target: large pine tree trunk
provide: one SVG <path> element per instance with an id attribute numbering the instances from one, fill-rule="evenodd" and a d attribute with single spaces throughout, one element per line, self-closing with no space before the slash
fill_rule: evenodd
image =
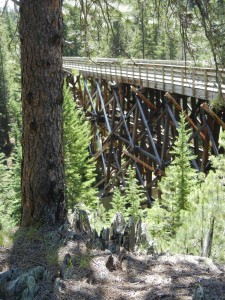
<path id="1" fill-rule="evenodd" d="M 25 226 L 37 223 L 54 224 L 65 220 L 64 181 L 63 155 L 62 144 L 62 104 L 63 100 L 62 89 L 63 80 L 62 67 L 62 0 L 22 0 L 20 8 L 20 25 L 19 30 L 21 41 L 22 91 L 23 115 L 23 138 L 22 136 L 23 150 L 22 181 L 22 225 Z"/>

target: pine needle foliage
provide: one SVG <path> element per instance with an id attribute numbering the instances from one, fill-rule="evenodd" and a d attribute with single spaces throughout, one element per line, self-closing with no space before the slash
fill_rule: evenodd
<path id="1" fill-rule="evenodd" d="M 126 211 L 128 215 L 129 216 L 133 216 L 136 222 L 140 217 L 144 216 L 143 215 L 143 211 L 140 206 L 141 202 L 142 201 L 143 201 L 145 195 L 143 187 L 138 184 L 138 180 L 136 178 L 134 169 L 130 168 L 132 167 L 130 166 L 127 171 L 127 176 L 125 177 L 126 185 L 124 201 L 128 207 Z"/>
<path id="2" fill-rule="evenodd" d="M 118 212 L 122 213 L 125 218 L 127 216 L 126 207 L 126 203 L 125 198 L 122 194 L 119 188 L 117 186 L 114 191 L 111 203 L 112 208 L 109 211 L 109 218 L 112 219 L 117 212 Z"/>
<path id="3" fill-rule="evenodd" d="M 189 148 L 190 130 L 185 128 L 187 125 L 183 114 L 181 114 L 178 130 L 178 135 L 171 153 L 173 153 L 175 158 L 169 166 L 165 169 L 166 176 L 162 178 L 162 179 L 158 186 L 161 192 L 161 197 L 155 201 L 152 208 L 148 211 L 147 220 L 149 227 L 150 234 L 157 240 L 159 247 L 160 245 L 163 251 L 165 247 L 169 247 L 170 243 L 175 236 L 177 231 L 185 221 L 184 217 L 185 213 L 191 209 L 191 203 L 189 199 L 189 196 L 198 181 L 196 171 L 192 169 L 190 162 L 194 157 L 190 152 Z"/>
<path id="4" fill-rule="evenodd" d="M 224 250 L 225 246 L 225 233 L 224 229 L 225 209 L 225 155 L 221 155 L 217 157 L 211 156 L 212 168 L 206 177 L 202 179 L 201 184 L 197 185 L 191 194 L 189 200 L 192 204 L 192 209 L 185 214 L 183 224 L 177 233 L 173 244 L 174 246 L 174 251 L 180 250 L 178 251 L 185 253 L 191 253 L 195 255 L 211 255 L 215 260 L 224 262 L 225 260 Z M 206 251 L 208 246 L 208 240 L 212 222 L 212 220 L 215 220 L 214 225 L 210 251 Z M 221 146 L 225 147 L 225 133 L 221 133 Z"/>
<path id="5" fill-rule="evenodd" d="M 11 189 L 10 185 L 11 181 L 11 177 L 12 175 L 10 171 L 7 166 L 7 162 L 6 158 L 4 154 L 0 152 L 0 176 L 1 180 L 0 185 L 0 211 L 1 221 L 5 222 L 4 221 L 4 217 L 6 216 L 7 212 L 8 204 L 11 197 L 12 190 Z"/>
<path id="6" fill-rule="evenodd" d="M 115 188 L 111 204 L 112 206 L 108 213 L 109 219 L 113 218 L 116 212 L 118 212 L 122 213 L 126 221 L 127 220 L 128 220 L 130 216 L 133 216 L 135 221 L 136 221 L 143 216 L 143 211 L 141 208 L 141 202 L 144 200 L 145 196 L 145 192 L 142 186 L 140 186 L 137 179 L 136 180 L 135 171 L 131 166 L 128 167 L 125 179 L 125 181 L 126 185 L 124 194 L 123 196 L 119 188 Z"/>
<path id="7" fill-rule="evenodd" d="M 0 185 L 0 224 L 2 220 L 3 227 L 19 225 L 21 214 L 21 186 L 20 182 L 21 166 L 21 146 L 15 146 L 14 151 L 11 157 L 7 159 L 3 153 L 0 153 L 0 176 L 1 180 Z"/>
<path id="8" fill-rule="evenodd" d="M 159 184 L 159 188 L 162 192 L 160 202 L 166 209 L 170 213 L 170 223 L 172 226 L 172 236 L 175 232 L 177 227 L 178 227 L 182 224 L 181 215 L 181 210 L 189 210 L 190 202 L 189 204 L 188 197 L 197 181 L 197 175 L 195 170 L 191 166 L 190 161 L 195 158 L 191 153 L 189 149 L 189 140 L 191 132 L 190 129 L 186 129 L 187 125 L 185 121 L 185 116 L 181 113 L 180 119 L 177 138 L 174 144 L 173 150 L 171 152 L 175 157 L 171 164 L 166 169 L 166 176 L 162 178 L 161 182 Z"/>
<path id="9" fill-rule="evenodd" d="M 158 200 L 156 200 L 151 208 L 147 210 L 147 215 L 146 222 L 148 225 L 149 231 L 151 235 L 151 237 L 157 240 L 158 246 L 162 247 L 162 250 L 164 250 L 164 247 L 168 241 L 169 241 L 171 236 L 171 232 L 173 231 L 171 220 L 171 213 L 167 210 L 162 207 Z"/>
<path id="10" fill-rule="evenodd" d="M 1 154 L 0 163 L 1 175 L 0 190 L 0 221 L 5 225 L 3 230 L 7 230 L 10 226 L 19 225 L 21 209 L 21 188 L 20 184 L 21 168 L 21 147 L 20 142 L 22 122 L 20 95 L 20 66 L 19 57 L 14 51 L 17 47 L 18 42 L 15 35 L 17 23 L 17 15 L 15 12 L 6 10 L 0 15 L 0 65 L 1 63 L 0 72 L 0 132 L 1 130 L 0 138 L 1 150 L 5 153 L 7 157 Z"/>
<path id="11" fill-rule="evenodd" d="M 10 201 L 8 208 L 8 214 L 11 219 L 12 224 L 15 225 L 19 225 L 21 218 L 21 201 L 22 197 L 21 192 L 21 171 L 22 151 L 22 147 L 20 143 L 18 143 L 14 146 L 13 153 L 11 158 L 12 162 L 11 177 L 11 188 L 13 191 L 13 196 L 11 200 Z"/>
<path id="12" fill-rule="evenodd" d="M 66 195 L 68 208 L 74 209 L 74 206 L 82 203 L 89 207 L 97 202 L 96 190 L 93 186 L 95 182 L 95 163 L 90 157 L 88 148 L 91 136 L 90 135 L 90 128 L 88 122 L 86 121 L 83 113 L 77 106 L 68 87 L 64 87 L 64 105 L 63 103 L 64 126 L 63 134 L 64 138 L 64 151 L 65 173 Z"/>

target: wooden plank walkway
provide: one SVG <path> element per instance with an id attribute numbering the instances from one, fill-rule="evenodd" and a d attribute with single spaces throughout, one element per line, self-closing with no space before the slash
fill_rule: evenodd
<path id="1" fill-rule="evenodd" d="M 87 77 L 92 77 L 118 83 L 123 83 L 150 88 L 163 91 L 196 98 L 198 99 L 211 100 L 218 98 L 219 94 L 219 90 L 218 78 L 225 82 L 225 70 L 220 70 L 219 74 L 216 74 L 216 70 L 212 68 L 202 68 L 194 67 L 188 64 L 186 66 L 183 62 L 169 61 L 162 61 L 134 60 L 136 61 L 127 60 L 122 63 L 120 60 L 111 58 L 92 60 L 80 57 L 63 57 L 63 67 L 66 69 L 72 69 L 79 70 L 79 73 Z M 225 84 L 220 84 L 223 99 L 225 100 Z"/>

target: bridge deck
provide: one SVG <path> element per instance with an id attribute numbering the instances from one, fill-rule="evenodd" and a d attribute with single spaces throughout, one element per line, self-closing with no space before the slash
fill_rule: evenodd
<path id="1" fill-rule="evenodd" d="M 119 83 L 126 83 L 159 90 L 205 100 L 215 100 L 219 95 L 219 79 L 221 80 L 225 79 L 225 71 L 220 70 L 219 74 L 216 74 L 216 70 L 212 68 L 199 68 L 189 65 L 185 65 L 178 62 L 166 61 L 164 65 L 162 61 L 146 61 L 142 62 L 138 60 L 134 61 L 127 61 L 123 63 L 116 59 L 99 59 L 96 61 L 92 61 L 87 58 L 69 57 L 63 57 L 63 67 L 67 69 L 75 69 L 77 70 L 86 77 L 93 77 Z M 221 84 L 222 97 L 225 99 L 225 84 Z"/>

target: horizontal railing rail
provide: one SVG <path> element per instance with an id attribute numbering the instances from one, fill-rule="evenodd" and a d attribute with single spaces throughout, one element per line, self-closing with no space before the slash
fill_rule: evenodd
<path id="1" fill-rule="evenodd" d="M 197 67 L 193 67 L 190 62 L 185 62 L 149 60 L 129 60 L 123 61 L 113 58 L 102 58 L 91 60 L 87 58 L 77 57 L 63 57 L 63 67 L 66 69 L 75 69 L 85 76 L 93 77 L 119 83 L 125 83 L 147 87 L 168 92 L 196 98 L 208 100 L 213 100 L 223 96 L 225 101 L 225 84 L 222 83 L 225 78 L 225 71 L 220 69 L 218 73 L 214 68 Z"/>

